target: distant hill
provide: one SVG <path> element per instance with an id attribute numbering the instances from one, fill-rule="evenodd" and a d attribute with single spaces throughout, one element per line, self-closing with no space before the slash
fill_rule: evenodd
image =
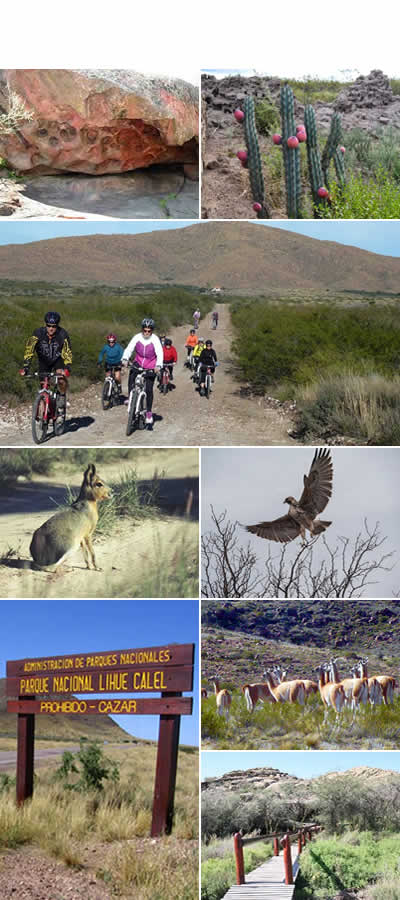
<path id="1" fill-rule="evenodd" d="M 0 247 L 0 279 L 30 282 L 60 282 L 71 285 L 98 284 L 117 286 L 144 284 L 176 284 L 202 287 L 218 285 L 232 292 L 252 294 L 301 291 L 320 292 L 362 291 L 379 293 L 400 291 L 400 259 L 376 254 L 334 242 L 318 240 L 260 224 L 240 222 L 204 222 L 187 227 L 135 235 L 94 235 L 55 239 Z"/>
<path id="2" fill-rule="evenodd" d="M 96 740 L 106 740 L 110 742 L 120 742 L 126 740 L 133 740 L 132 736 L 115 723 L 109 716 L 99 715 L 68 715 L 56 714 L 54 715 L 37 715 L 35 721 L 35 734 L 38 739 L 65 740 L 78 742 L 80 737 Z M 17 716 L 6 712 L 6 679 L 2 678 L 0 682 L 0 737 L 16 737 L 17 725 Z M 68 699 L 71 695 L 63 694 L 62 699 Z M 51 695 L 57 698 L 61 695 Z"/>
<path id="3" fill-rule="evenodd" d="M 290 775 L 277 769 L 266 767 L 256 767 L 246 770 L 237 770 L 226 773 L 219 777 L 206 778 L 202 783 L 202 792 L 206 791 L 208 796 L 214 792 L 228 791 L 236 793 L 245 799 L 250 794 L 253 800 L 257 793 L 266 790 L 280 793 L 281 788 L 287 793 L 287 786 L 290 785 L 290 792 L 295 795 L 299 792 L 304 793 L 304 787 L 312 789 L 313 785 L 327 779 L 340 777 L 344 779 L 349 778 L 356 778 L 370 784 L 377 784 L 394 779 L 400 787 L 400 774 L 395 771 L 366 766 L 359 766 L 340 772 L 331 771 L 314 779 L 305 779 Z"/>

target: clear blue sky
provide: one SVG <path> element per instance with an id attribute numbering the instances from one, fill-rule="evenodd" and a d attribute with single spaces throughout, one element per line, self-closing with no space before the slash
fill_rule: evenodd
<path id="1" fill-rule="evenodd" d="M 255 751 L 210 751 L 201 753 L 201 778 L 218 777 L 225 773 L 237 770 L 246 770 L 252 768 L 271 767 L 291 775 L 306 778 L 312 778 L 330 772 L 347 770 L 354 767 L 367 766 L 400 772 L 400 753 L 388 751 L 308 751 L 304 752 L 300 751 L 259 752 Z"/>
<path id="2" fill-rule="evenodd" d="M 355 246 L 384 255 L 400 256 L 400 221 L 394 220 L 370 221 L 366 220 L 344 221 L 328 221 L 310 220 L 294 221 L 275 220 L 268 222 L 254 221 L 254 227 L 266 227 L 281 228 L 317 239 L 334 241 Z M 192 220 L 166 222 L 140 221 L 86 221 L 82 222 L 48 221 L 0 221 L 0 245 L 23 243 L 61 237 L 69 237 L 94 234 L 134 234 L 160 230 L 181 228 L 198 223 Z M 209 223 L 206 221 L 201 223 L 203 227 L 207 227 Z"/>
<path id="3" fill-rule="evenodd" d="M 172 643 L 195 643 L 194 707 L 192 716 L 181 716 L 180 743 L 198 746 L 199 733 L 198 716 L 198 649 L 199 613 L 198 600 L 3 600 L 0 607 L 2 627 L 0 637 L 0 677 L 5 677 L 5 664 L 7 660 L 95 651 L 113 650 L 157 646 Z M 113 717 L 126 731 L 139 737 L 156 740 L 158 736 L 159 717 L 126 715 Z M 142 693 L 142 697 L 159 695 Z"/>

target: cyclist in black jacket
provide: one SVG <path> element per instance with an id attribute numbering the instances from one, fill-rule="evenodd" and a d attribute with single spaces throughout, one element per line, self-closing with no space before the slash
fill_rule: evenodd
<path id="1" fill-rule="evenodd" d="M 48 311 L 45 316 L 45 325 L 36 329 L 26 342 L 23 367 L 20 371 L 20 375 L 27 375 L 35 351 L 38 359 L 39 374 L 54 371 L 64 376 L 58 380 L 59 399 L 59 406 L 65 408 L 66 400 L 67 379 L 71 373 L 72 355 L 70 338 L 68 332 L 59 326 L 60 316 L 58 312 Z"/>
<path id="2" fill-rule="evenodd" d="M 210 368 L 213 375 L 215 371 L 215 367 L 218 363 L 216 353 L 212 346 L 212 340 L 206 340 L 205 347 L 202 351 L 199 358 L 200 378 L 200 394 L 203 395 L 205 386 L 205 376 L 208 368 Z"/>

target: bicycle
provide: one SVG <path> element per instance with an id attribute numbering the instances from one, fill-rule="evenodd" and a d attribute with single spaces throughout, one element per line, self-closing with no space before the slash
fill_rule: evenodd
<path id="1" fill-rule="evenodd" d="M 128 416 L 126 428 L 126 435 L 129 436 L 136 427 L 140 430 L 144 430 L 146 423 L 147 399 L 145 385 L 145 372 L 148 374 L 154 374 L 154 369 L 147 369 L 139 368 L 138 374 L 136 375 L 134 385 L 129 393 L 128 406 Z M 129 366 L 129 368 L 133 368 L 137 369 L 138 367 Z"/>
<path id="2" fill-rule="evenodd" d="M 55 437 L 64 434 L 66 414 L 66 405 L 60 408 L 59 403 L 59 399 L 62 395 L 58 388 L 58 383 L 60 379 L 66 377 L 55 372 L 43 373 L 36 372 L 29 375 L 25 375 L 26 378 L 40 377 L 41 383 L 37 394 L 33 402 L 32 413 L 32 433 L 33 441 L 38 444 L 43 443 L 46 439 L 49 425 L 53 423 L 53 433 Z"/>
<path id="3" fill-rule="evenodd" d="M 115 404 L 119 405 L 121 394 L 121 384 L 115 380 L 115 366 L 109 366 L 106 373 L 102 391 L 102 407 L 104 411 L 110 408 Z"/>
<path id="4" fill-rule="evenodd" d="M 211 367 L 207 366 L 205 375 L 204 380 L 204 387 L 203 391 L 200 385 L 200 395 L 205 395 L 208 399 L 212 390 L 212 376 Z M 201 370 L 199 373 L 199 382 L 201 386 Z"/>
<path id="5" fill-rule="evenodd" d="M 167 394 L 169 387 L 171 378 L 170 371 L 170 366 L 173 366 L 173 363 L 170 363 L 161 367 L 158 378 L 158 386 L 160 390 L 163 394 Z"/>

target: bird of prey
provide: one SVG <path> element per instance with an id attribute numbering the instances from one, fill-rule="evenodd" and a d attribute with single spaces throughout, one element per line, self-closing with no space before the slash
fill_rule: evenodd
<path id="1" fill-rule="evenodd" d="M 299 501 L 289 495 L 283 502 L 289 504 L 288 513 L 274 520 L 264 522 L 254 525 L 246 526 L 246 530 L 260 537 L 285 544 L 300 535 L 305 541 L 307 528 L 313 538 L 325 531 L 333 523 L 316 518 L 325 508 L 332 494 L 333 467 L 329 449 L 317 449 L 315 453 L 308 475 L 304 475 L 304 488 Z"/>

